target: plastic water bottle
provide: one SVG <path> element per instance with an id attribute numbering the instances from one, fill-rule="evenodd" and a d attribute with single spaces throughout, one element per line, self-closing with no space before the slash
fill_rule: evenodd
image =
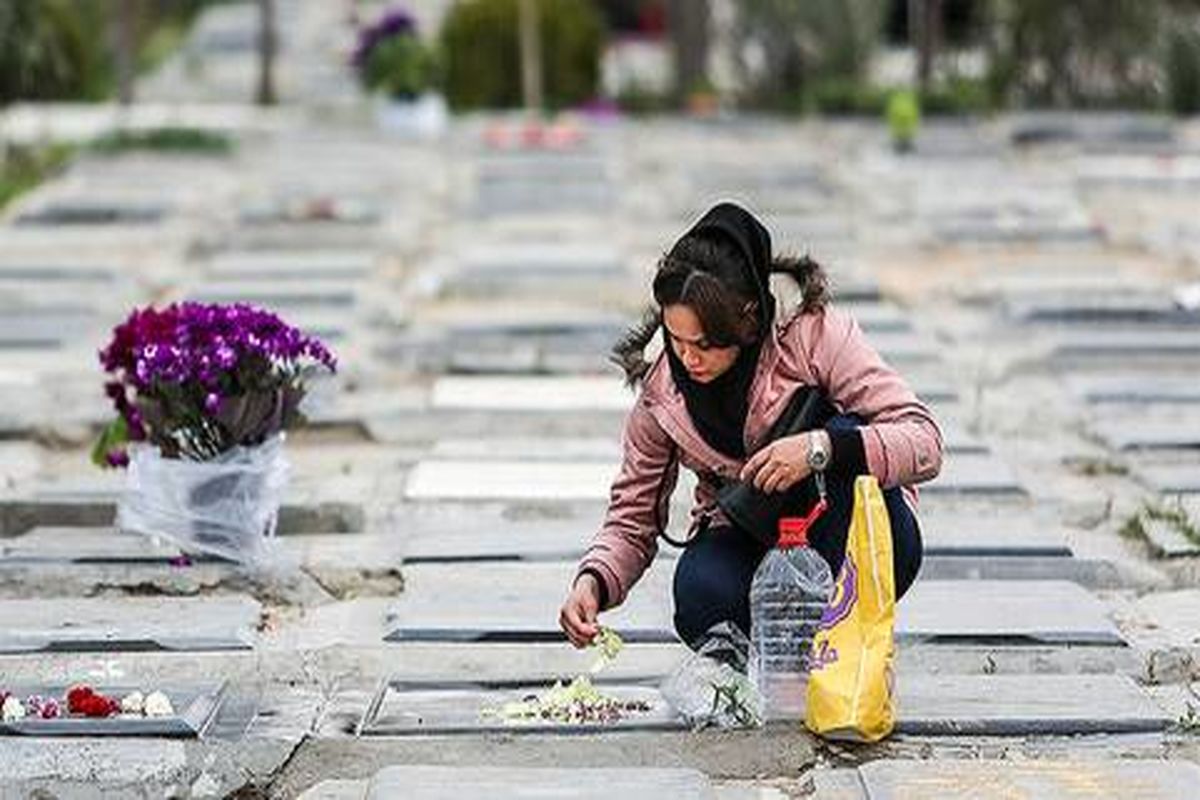
<path id="1" fill-rule="evenodd" d="M 804 518 L 783 518 L 779 524 L 779 540 L 777 546 L 766 555 L 756 571 L 750 590 L 751 629 L 749 674 L 763 699 L 764 716 L 768 719 L 803 719 L 805 713 L 811 645 L 833 586 L 830 568 L 822 556 L 807 546 L 807 530 L 822 508 Z"/>

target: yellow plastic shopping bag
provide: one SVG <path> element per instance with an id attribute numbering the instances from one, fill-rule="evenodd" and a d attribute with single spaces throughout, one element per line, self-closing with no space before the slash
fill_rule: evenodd
<path id="1" fill-rule="evenodd" d="M 813 642 L 806 714 L 806 726 L 813 732 L 829 738 L 876 742 L 891 733 L 895 718 L 893 658 L 895 601 L 891 527 L 882 493 L 874 476 L 860 476 L 855 481 L 853 514 L 848 534 L 846 556 Z"/>

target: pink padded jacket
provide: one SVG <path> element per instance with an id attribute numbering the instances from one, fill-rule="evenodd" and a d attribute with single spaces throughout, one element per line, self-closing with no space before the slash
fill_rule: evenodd
<path id="1" fill-rule="evenodd" d="M 942 463 L 942 434 L 930 412 L 898 374 L 875 351 L 852 316 L 832 306 L 816 312 L 782 316 L 773 326 L 773 335 L 764 342 L 751 388 L 745 435 L 746 452 L 755 452 L 797 386 L 820 386 L 840 413 L 854 414 L 867 421 L 861 429 L 867 466 L 883 487 L 904 486 L 906 497 L 915 510 L 917 494 L 913 484 L 936 477 Z M 658 521 L 665 523 L 680 464 L 698 474 L 691 524 L 708 515 L 715 526 L 725 522 L 715 504 L 715 476 L 735 478 L 744 463 L 712 448 L 701 436 L 688 415 L 682 394 L 677 390 L 664 355 L 660 355 L 648 373 L 624 427 L 622 466 L 612 485 L 609 506 L 602 528 L 581 560 L 579 570 L 593 570 L 604 579 L 608 608 L 619 605 L 657 554 Z"/>

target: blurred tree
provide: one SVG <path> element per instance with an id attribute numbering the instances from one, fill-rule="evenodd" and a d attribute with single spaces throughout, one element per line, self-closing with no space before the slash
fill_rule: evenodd
<path id="1" fill-rule="evenodd" d="M 124 105 L 132 104 L 134 97 L 134 79 L 137 56 L 136 15 L 136 0 L 119 0 L 114 37 L 115 41 L 116 69 L 119 102 Z"/>
<path id="2" fill-rule="evenodd" d="M 259 16 L 258 59 L 259 64 L 256 102 L 261 105 L 274 105 L 277 99 L 274 76 L 274 64 L 277 47 L 276 25 L 274 0 L 258 0 Z"/>
<path id="3" fill-rule="evenodd" d="M 98 100 L 110 97 L 116 89 L 120 98 L 132 98 L 134 75 L 154 66 L 181 42 L 188 24 L 205 4 L 217 0 L 0 0 L 0 104 L 21 100 Z"/>
<path id="4" fill-rule="evenodd" d="M 0 103 L 7 103 L 20 99 L 38 100 L 97 99 L 107 94 L 111 79 L 111 62 L 102 37 L 93 36 L 92 32 L 105 30 L 105 6 L 102 0 L 38 0 L 38 2 L 0 2 Z"/>
<path id="5" fill-rule="evenodd" d="M 738 35 L 745 83 L 752 100 L 772 106 L 789 105 L 824 82 L 856 82 L 864 78 L 882 29 L 886 3 L 879 0 L 741 0 Z"/>
<path id="6" fill-rule="evenodd" d="M 522 104 L 517 0 L 464 0 L 453 5 L 444 20 L 441 32 L 445 93 L 454 109 L 495 108 L 516 108 Z M 599 61 L 604 35 L 603 20 L 590 0 L 538 0 L 537 14 L 541 38 L 540 52 L 543 100 L 547 108 L 556 109 L 589 100 L 595 95 L 599 72 Z"/>
<path id="7" fill-rule="evenodd" d="M 1156 52 L 1165 3 L 1160 0 L 990 0 L 989 83 L 998 101 L 1052 107 L 1087 107 L 1155 104 L 1160 94 Z"/>
<path id="8" fill-rule="evenodd" d="M 669 0 L 667 8 L 667 18 L 672 44 L 674 71 L 674 93 L 678 102 L 684 102 L 691 93 L 708 85 L 707 65 L 710 39 L 709 32 L 710 12 L 708 0 Z"/>
<path id="9" fill-rule="evenodd" d="M 915 33 L 914 42 L 917 52 L 917 84 L 921 92 L 928 91 L 931 81 L 935 57 L 940 48 L 942 39 L 943 5 L 942 0 L 908 0 L 909 18 L 909 29 Z"/>

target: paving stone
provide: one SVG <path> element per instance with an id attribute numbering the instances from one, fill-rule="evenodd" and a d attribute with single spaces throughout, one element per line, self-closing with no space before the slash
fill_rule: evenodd
<path id="1" fill-rule="evenodd" d="M 39 527 L 14 538 L 0 539 L 0 564 L 17 563 L 53 562 L 83 564 L 90 563 L 168 563 L 180 557 L 181 551 L 167 540 L 154 540 L 146 536 L 99 528 Z"/>
<path id="2" fill-rule="evenodd" d="M 922 510 L 919 515 L 919 523 L 926 554 L 937 556 L 1065 557 L 1073 554 L 1060 527 L 1027 514 L 998 511 L 992 513 L 931 511 Z"/>
<path id="3" fill-rule="evenodd" d="M 500 182 L 512 179 L 552 182 L 564 177 L 577 181 L 602 181 L 608 176 L 609 168 L 607 160 L 594 154 L 576 153 L 507 153 L 501 156 L 490 155 L 481 157 L 476 164 L 476 174 L 480 183 Z"/>
<path id="4" fill-rule="evenodd" d="M 990 556 L 932 555 L 926 549 L 920 573 L 922 579 L 929 581 L 954 580 L 1056 580 L 1067 581 L 1092 589 L 1115 589 L 1128 588 L 1132 580 L 1112 562 L 1095 559 L 1083 559 L 1059 556 Z"/>
<path id="5" fill-rule="evenodd" d="M 942 412 L 941 408 L 932 408 L 934 414 L 938 421 L 943 437 L 943 446 L 946 453 L 961 454 L 974 454 L 985 455 L 991 450 L 983 440 L 966 430 L 964 426 L 953 418 Z"/>
<path id="6" fill-rule="evenodd" d="M 1099 240 L 1100 232 L 1099 227 L 1085 219 L 1068 216 L 1058 218 L 1027 216 L 1012 216 L 999 213 L 989 218 L 964 216 L 958 217 L 935 218 L 931 224 L 936 239 L 954 244 L 1008 244 L 1025 242 L 1050 245 L 1064 243 L 1084 243 Z"/>
<path id="7" fill-rule="evenodd" d="M 327 225 L 363 227 L 380 222 L 380 212 L 375 203 L 363 198 L 343 196 L 339 197 L 326 194 L 297 192 L 294 196 L 247 203 L 241 210 L 240 221 L 245 226 L 280 224 L 300 226 L 323 226 Z"/>
<path id="8" fill-rule="evenodd" d="M 532 513 L 525 513 L 503 506 L 474 503 L 433 503 L 405 504 L 388 520 L 396 537 L 402 540 L 405 563 L 475 561 L 576 561 L 602 524 L 605 502 L 597 502 L 574 507 L 560 506 Z M 677 539 L 686 537 L 690 521 L 688 491 L 682 490 L 675 495 L 681 502 L 671 508 L 668 530 Z M 663 558 L 674 557 L 676 549 L 664 546 L 660 552 Z"/>
<path id="9" fill-rule="evenodd" d="M 663 797 L 682 800 L 712 800 L 714 795 L 706 777 L 698 770 L 675 768 L 557 768 L 404 766 L 385 767 L 372 780 L 367 795 L 368 800 L 404 797 L 413 800 L 491 800 L 498 797 L 522 800 L 553 797 L 565 800 L 607 800 L 615 795 L 635 800 L 656 800 Z"/>
<path id="10" fill-rule="evenodd" d="M 313 281 L 353 281 L 368 278 L 375 265 L 375 257 L 369 250 L 304 250 L 245 251 L 225 252 L 213 257 L 207 264 L 207 272 L 220 281 L 278 281 L 287 283 Z"/>
<path id="11" fill-rule="evenodd" d="M 1003 736 L 1026 735 L 1070 735 L 1154 732 L 1164 730 L 1171 721 L 1167 713 L 1126 675 L 899 675 L 897 682 L 897 733 L 922 736 L 953 735 Z M 510 680 L 416 681 L 392 680 L 382 686 L 364 716 L 361 731 L 367 735 L 432 735 L 452 733 L 580 733 L 597 730 L 672 730 L 686 727 L 660 693 L 661 675 L 639 679 L 598 679 L 600 690 L 619 699 L 645 702 L 649 708 L 607 725 L 508 721 L 487 712 L 546 690 L 553 681 L 518 679 Z"/>
<path id="12" fill-rule="evenodd" d="M 1156 375 L 1135 376 L 1121 375 L 1072 376 L 1068 382 L 1074 392 L 1090 404 L 1116 403 L 1127 404 L 1200 404 L 1200 383 L 1191 376 L 1182 375 L 1175 377 Z"/>
<path id="13" fill-rule="evenodd" d="M 42 737 L 110 737 L 152 736 L 159 738 L 198 738 L 204 735 L 218 710 L 225 694 L 225 683 L 218 682 L 200 686 L 157 685 L 153 688 L 166 694 L 175 713 L 161 717 L 131 717 L 123 715 L 107 718 L 62 717 L 51 719 L 29 717 L 13 722 L 0 721 L 0 735 L 16 735 Z M 62 698 L 67 694 L 68 686 L 20 686 L 6 685 L 6 689 L 16 696 L 24 698 L 33 695 Z M 135 691 L 149 692 L 138 686 L 114 686 L 102 684 L 94 688 L 107 696 L 121 698 Z"/>
<path id="14" fill-rule="evenodd" d="M 1141 326 L 1160 324 L 1173 325 L 1200 324 L 1200 315 L 1180 308 L 1167 293 L 1106 292 L 1102 293 L 1084 290 L 1051 294 L 1045 292 L 1032 296 L 1010 297 L 1007 302 L 1007 313 L 1013 319 L 1022 323 L 1030 323 L 1134 325 Z"/>
<path id="15" fill-rule="evenodd" d="M 115 517 L 117 500 L 123 487 L 123 475 L 107 474 L 88 478 L 65 479 L 51 483 L 40 483 L 22 491 L 0 494 L 0 537 L 17 535 L 41 526 L 80 527 L 110 527 Z M 289 499 L 281 506 L 277 530 L 280 534 L 342 532 L 362 531 L 365 524 L 365 511 L 359 502 L 312 498 L 313 488 L 294 485 L 289 491 Z"/>
<path id="16" fill-rule="evenodd" d="M 340 780 L 324 780 L 308 789 L 298 796 L 297 800 L 365 800 L 369 782 L 365 780 Z"/>
<path id="17" fill-rule="evenodd" d="M 879 760 L 859 767 L 869 800 L 983 800 L 1018 797 L 1039 800 L 1065 797 L 1094 800 L 1115 797 L 1137 798 L 1141 800 L 1184 800 L 1193 796 L 1196 784 L 1200 777 L 1200 767 L 1187 761 L 1113 760 L 1063 761 L 1059 760 L 1009 761 L 939 759 L 935 761 Z"/>
<path id="18" fill-rule="evenodd" d="M 1182 589 L 1174 591 L 1151 593 L 1136 599 L 1136 608 L 1153 627 L 1155 634 L 1163 639 L 1166 644 L 1177 647 L 1193 648 L 1200 644 L 1200 589 Z"/>
<path id="19" fill-rule="evenodd" d="M 493 731 L 510 731 L 526 733 L 583 733 L 598 730 L 679 730 L 683 725 L 657 688 L 658 678 L 653 678 L 640 685 L 626 681 L 610 681 L 600 677 L 594 682 L 604 693 L 622 701 L 646 703 L 649 707 L 610 724 L 570 724 L 541 721 L 509 722 L 488 712 L 498 712 L 506 704 L 545 691 L 552 682 L 520 680 L 472 683 L 448 682 L 443 685 L 416 682 L 392 681 L 384 687 L 368 709 L 361 732 L 367 735 L 436 734 Z"/>
<path id="20" fill-rule="evenodd" d="M 886 302 L 863 302 L 859 303 L 840 303 L 841 308 L 851 314 L 867 334 L 879 332 L 910 332 L 914 329 L 908 312 L 893 304 Z"/>
<path id="21" fill-rule="evenodd" d="M 543 463 L 514 460 L 474 461 L 449 461 L 421 460 L 407 477 L 404 496 L 411 500 L 531 500 L 564 501 L 597 499 L 607 497 L 617 469 L 610 463 L 573 462 Z"/>
<path id="22" fill-rule="evenodd" d="M 456 641 L 461 642 L 558 641 L 563 638 L 557 626 L 557 611 L 577 567 L 571 562 L 552 563 L 436 564 L 409 565 L 405 570 L 405 591 L 390 611 L 386 641 Z M 628 642 L 674 642 L 670 590 L 674 561 L 662 560 L 653 565 L 624 604 L 606 615 L 606 623 L 617 629 Z"/>
<path id="23" fill-rule="evenodd" d="M 1035 678 L 1021 675 L 924 675 L 899 678 L 899 713 L 898 732 L 912 734 L 997 735 L 1066 735 L 1162 731 L 1170 722 L 1166 712 L 1125 675 L 1040 675 Z"/>
<path id="24" fill-rule="evenodd" d="M 1112 449 L 1124 451 L 1135 450 L 1190 449 L 1200 448 L 1200 405 L 1190 416 L 1180 415 L 1173 419 L 1151 418 L 1140 414 L 1135 416 L 1123 415 L 1118 419 L 1104 419 L 1091 423 L 1091 429 Z"/>
<path id="25" fill-rule="evenodd" d="M 941 358 L 941 347 L 928 337 L 917 333 L 880 331 L 871 333 L 868 337 L 868 341 L 887 362 L 916 363 L 939 362 Z"/>
<path id="26" fill-rule="evenodd" d="M 1081 187 L 1086 189 L 1119 187 L 1141 191 L 1169 192 L 1186 190 L 1200 184 L 1200 165 L 1195 158 L 1170 153 L 1167 159 L 1157 154 L 1153 155 L 1109 154 L 1081 158 L 1077 163 L 1078 180 Z"/>
<path id="27" fill-rule="evenodd" d="M 1111 149 L 1115 146 L 1148 143 L 1169 143 L 1174 141 L 1175 133 L 1170 121 L 1157 115 L 1133 112 L 1105 112 L 1081 116 L 1069 111 L 1024 111 L 1014 115 L 1010 127 L 1010 137 L 1014 144 L 1034 144 L 1070 141 L 1087 142 Z"/>
<path id="28" fill-rule="evenodd" d="M 634 394 L 612 377 L 502 377 L 443 377 L 436 380 L 432 389 L 430 404 L 433 409 L 516 411 L 534 411 L 541 412 L 573 410 L 626 412 L 633 406 Z"/>
<path id="29" fill-rule="evenodd" d="M 391 614 L 389 641 L 556 641 L 562 638 L 554 616 L 575 569 L 575 563 L 531 563 L 421 564 L 406 568 L 406 590 Z M 1076 584 L 1052 580 L 938 580 L 918 582 L 898 607 L 897 635 L 899 639 L 936 643 L 977 642 L 1025 644 L 1031 643 L 1120 644 L 1124 642 L 1098 599 Z M 612 612 L 610 624 L 636 641 L 674 642 L 670 586 L 674 565 L 671 559 L 659 559 L 622 607 Z"/>
<path id="30" fill-rule="evenodd" d="M 76 307 L 28 309 L 0 308 L 0 350 L 14 348 L 56 349 L 75 339 L 82 339 L 96 327 L 99 319 L 95 312 Z"/>
<path id="31" fill-rule="evenodd" d="M 74 200 L 57 200 L 20 213 L 13 222 L 19 226 L 118 225 L 159 223 L 166 215 L 169 209 L 161 206 L 127 203 L 109 203 L 83 198 Z"/>
<path id="32" fill-rule="evenodd" d="M 1163 327 L 1155 330 L 1129 330 L 1125 331 L 1069 329 L 1055 334 L 1052 355 L 1058 359 L 1126 359 L 1149 358 L 1191 358 L 1200 356 L 1200 338 L 1194 330 L 1180 330 L 1174 327 Z"/>
<path id="33" fill-rule="evenodd" d="M 437 438 L 486 438 L 501 430 L 508 436 L 556 438 L 561 437 L 601 437 L 619 441 L 626 411 L 554 410 L 465 410 L 426 410 L 368 417 L 364 422 L 365 431 L 373 441 L 398 445 L 431 445 Z"/>
<path id="34" fill-rule="evenodd" d="M 1200 555 L 1200 542 L 1188 536 L 1170 521 L 1159 519 L 1150 519 L 1143 515 L 1141 521 L 1142 527 L 1148 543 L 1158 556 L 1166 558 L 1173 558 Z M 1200 522 L 1200 515 L 1192 517 Z"/>
<path id="35" fill-rule="evenodd" d="M 552 280 L 559 277 L 584 276 L 600 277 L 627 276 L 628 268 L 619 251 L 610 244 L 603 242 L 587 242 L 578 244 L 549 244 L 534 246 L 495 245 L 485 248 L 463 250 L 459 256 L 457 272 L 474 277 L 504 279 L 521 278 L 535 278 Z"/>
<path id="36" fill-rule="evenodd" d="M 526 214 L 575 212 L 597 213 L 609 211 L 616 205 L 616 193 L 613 185 L 605 181 L 581 180 L 577 181 L 563 180 L 553 182 L 518 178 L 507 178 L 481 183 L 477 190 L 473 210 L 478 217 L 490 217 Z"/>
<path id="37" fill-rule="evenodd" d="M 577 561 L 602 523 L 605 504 L 601 501 L 577 512 L 549 518 L 512 518 L 496 508 L 480 508 L 474 504 L 410 504 L 391 523 L 397 536 L 402 538 L 405 559 L 407 563 L 485 561 Z M 933 559 L 943 559 L 942 576 L 967 577 L 1018 577 L 1023 568 L 1032 571 L 1027 577 L 1069 578 L 1091 585 L 1107 585 L 1118 582 L 1120 575 L 1104 562 L 1070 560 L 1072 552 L 1060 530 L 1025 517 L 991 518 L 978 514 L 957 516 L 942 513 L 920 515 L 927 576 Z M 672 508 L 668 529 L 675 539 L 687 538 L 690 521 L 688 491 L 681 491 L 674 496 L 681 501 Z M 659 558 L 674 558 L 679 552 L 673 547 L 661 546 Z M 1029 566 L 1015 563 L 1029 558 Z"/>
<path id="38" fill-rule="evenodd" d="M 1139 465 L 1135 470 L 1137 474 L 1160 492 L 1174 494 L 1193 494 L 1200 493 L 1200 464 L 1194 463 L 1163 463 Z"/>
<path id="39" fill-rule="evenodd" d="M 66 284 L 94 284 L 101 285 L 116 283 L 118 270 L 114 268 L 82 265 L 78 266 L 62 263 L 29 263 L 27 264 L 0 264 L 0 285 L 14 284 L 18 288 L 32 284 L 46 284 L 57 287 Z"/>
<path id="40" fill-rule="evenodd" d="M 359 292 L 342 280 L 306 280 L 301 284 L 282 284 L 278 281 L 264 282 L 241 281 L 221 283 L 211 283 L 200 286 L 190 294 L 190 298 L 204 302 L 225 303 L 244 302 L 273 309 L 322 308 L 350 309 L 358 303 Z"/>
<path id="41" fill-rule="evenodd" d="M 40 652 L 103 652 L 168 650 L 172 651 L 239 650 L 251 648 L 259 614 L 259 603 L 247 597 L 165 598 L 122 598 L 0 600 L 0 614 L 5 620 L 4 630 L 0 632 L 0 653 L 10 654 Z"/>
<path id="42" fill-rule="evenodd" d="M 553 464 L 516 459 L 498 459 L 491 460 L 422 460 L 409 473 L 404 496 L 411 500 L 500 500 L 511 499 L 542 500 L 591 500 L 607 498 L 619 465 L 616 461 L 609 463 L 559 461 Z M 972 454 L 956 454 L 947 459 L 938 478 L 922 487 L 923 491 L 941 494 L 973 494 L 1005 496 L 1024 493 L 1006 464 L 992 456 Z M 488 480 L 479 480 L 485 474 Z"/>
<path id="43" fill-rule="evenodd" d="M 963 494 L 1005 496 L 1025 494 L 1025 489 L 1021 486 L 1012 470 L 1007 463 L 994 456 L 987 454 L 966 452 L 948 454 L 944 459 L 940 474 L 930 482 L 921 484 L 921 493 L 938 494 Z"/>
<path id="44" fill-rule="evenodd" d="M 1063 581 L 967 581 L 917 581 L 897 607 L 897 636 L 903 639 L 937 642 L 969 641 L 1022 642 L 1072 644 L 1119 644 L 1124 640 L 1109 618 L 1103 604 L 1094 596 L 1076 584 Z"/>
<path id="45" fill-rule="evenodd" d="M 518 459 L 526 461 L 594 461 L 610 465 L 619 464 L 621 457 L 620 441 L 610 438 L 567 438 L 497 437 L 485 439 L 477 438 L 441 439 L 435 442 L 429 454 L 431 458 L 438 460 L 453 460 L 458 459 L 470 461 L 505 460 Z"/>
<path id="46" fill-rule="evenodd" d="M 462 374 L 495 375 L 499 374 L 532 375 L 551 373 L 581 374 L 611 372 L 608 356 L 611 345 L 623 332 L 623 326 L 604 323 L 594 326 L 584 323 L 577 325 L 550 323 L 517 325 L 478 326 L 439 332 L 416 332 L 388 342 L 377 348 L 380 358 L 393 363 L 397 361 L 417 371 Z"/>

